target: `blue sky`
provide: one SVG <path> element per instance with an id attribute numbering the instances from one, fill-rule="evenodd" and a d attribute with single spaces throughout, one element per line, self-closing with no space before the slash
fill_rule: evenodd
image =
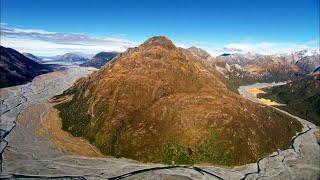
<path id="1" fill-rule="evenodd" d="M 152 1 L 141 0 L 36 0 L 1 0 L 1 27 L 2 44 L 12 46 L 23 51 L 29 51 L 39 54 L 55 54 L 70 51 L 87 51 L 113 50 L 122 51 L 128 47 L 137 45 L 152 36 L 157 35 L 166 35 L 175 42 L 178 46 L 187 47 L 194 45 L 205 49 L 212 54 L 218 54 L 224 52 L 243 52 L 250 51 L 264 53 L 275 53 L 279 51 L 287 52 L 294 49 L 305 48 L 317 48 L 319 43 L 319 0 L 222 0 L 218 1 L 190 0 L 156 0 Z M 47 50 L 43 47 L 40 48 L 41 44 L 49 46 Z M 67 37 L 63 40 L 60 36 Z M 50 39 L 51 35 L 55 37 Z"/>

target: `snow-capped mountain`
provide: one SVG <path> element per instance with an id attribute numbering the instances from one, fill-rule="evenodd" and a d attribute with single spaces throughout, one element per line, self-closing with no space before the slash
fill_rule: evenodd
<path id="1" fill-rule="evenodd" d="M 265 64 L 264 60 L 270 63 L 270 62 L 278 64 L 281 63 L 290 63 L 296 65 L 301 71 L 301 73 L 307 74 L 311 72 L 317 67 L 320 65 L 320 49 L 318 48 L 319 49 L 307 50 L 308 49 L 296 51 L 289 53 L 281 53 L 270 55 L 264 55 L 251 53 L 239 54 L 241 53 L 229 54 L 223 54 L 217 57 L 216 58 L 215 60 L 218 65 L 221 64 L 228 63 L 229 65 L 236 64 L 243 66 L 249 64 Z"/>
<path id="2" fill-rule="evenodd" d="M 313 50 L 303 50 L 295 52 L 292 52 L 290 56 L 289 56 L 294 64 L 298 66 L 303 72 L 303 73 L 308 74 L 312 72 L 319 66 L 320 66 L 320 48 Z"/>
<path id="3" fill-rule="evenodd" d="M 314 50 L 304 50 L 296 51 L 287 54 L 283 53 L 282 54 L 264 55 L 251 53 L 239 54 L 223 54 L 216 57 L 214 62 L 217 70 L 230 80 L 228 82 L 233 82 L 232 86 L 236 87 L 240 85 L 250 84 L 256 82 L 264 82 L 281 81 L 294 80 L 304 76 L 313 72 L 317 69 L 318 71 L 320 64 L 320 57 L 319 48 Z"/>
<path id="4" fill-rule="evenodd" d="M 243 54 L 239 53 L 229 54 L 222 54 L 221 56 L 217 56 L 216 59 L 217 62 L 221 61 L 225 62 L 229 64 L 238 64 L 240 65 L 245 64 L 249 62 L 262 56 L 264 56 L 259 54 L 253 53 L 248 53 L 250 52 Z"/>

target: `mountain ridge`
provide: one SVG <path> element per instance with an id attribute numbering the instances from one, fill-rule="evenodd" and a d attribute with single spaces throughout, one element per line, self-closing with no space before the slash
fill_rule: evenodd
<path id="1" fill-rule="evenodd" d="M 35 76 L 45 73 L 51 72 L 53 70 L 52 69 L 44 65 L 38 63 L 30 59 L 17 51 L 13 49 L 0 46 L 1 52 L 0 71 L 1 79 L 1 83 L 0 88 L 5 87 L 23 84 L 27 82 L 32 80 Z"/>
<path id="2" fill-rule="evenodd" d="M 30 53 L 22 53 L 23 55 L 32 60 L 36 62 L 41 63 L 43 62 L 42 58 L 41 58 Z"/>
<path id="3" fill-rule="evenodd" d="M 110 61 L 118 55 L 118 53 L 116 52 L 107 52 L 101 51 L 103 52 L 100 52 L 94 55 L 91 59 L 86 62 L 81 64 L 81 66 L 91 66 L 96 68 L 100 68 L 101 67 L 105 64 Z"/>

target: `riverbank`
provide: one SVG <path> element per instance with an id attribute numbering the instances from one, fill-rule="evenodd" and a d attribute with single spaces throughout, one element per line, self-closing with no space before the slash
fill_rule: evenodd
<path id="1" fill-rule="evenodd" d="M 257 98 L 257 94 L 256 91 L 264 88 L 269 87 L 281 85 L 286 83 L 257 83 L 252 85 L 239 87 L 238 92 L 245 98 L 263 105 L 266 105 L 271 107 L 282 113 L 283 113 L 296 119 L 303 125 L 303 130 L 296 135 L 296 136 L 292 138 L 292 146 L 288 149 L 282 151 L 278 150 L 275 155 L 263 159 L 257 162 L 258 168 L 258 173 L 254 173 L 254 178 L 263 177 L 281 177 L 285 179 L 299 178 L 316 179 L 320 177 L 320 153 L 319 139 L 320 129 L 314 124 L 271 105 L 266 101 Z"/>

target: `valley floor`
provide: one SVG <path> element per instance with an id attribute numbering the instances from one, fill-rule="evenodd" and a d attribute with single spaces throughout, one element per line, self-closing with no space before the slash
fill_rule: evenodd
<path id="1" fill-rule="evenodd" d="M 295 177 L 299 178 L 315 179 L 320 176 L 320 147 L 317 141 L 315 133 L 319 133 L 318 127 L 300 118 L 293 116 L 299 120 L 304 126 L 303 132 L 298 134 L 293 140 L 292 148 L 281 151 L 280 150 L 256 163 L 231 168 L 225 167 L 203 166 L 169 166 L 161 164 L 144 164 L 128 159 L 122 158 L 118 159 L 111 157 L 102 156 L 97 149 L 81 138 L 74 137 L 60 129 L 61 122 L 57 116 L 57 112 L 52 108 L 53 104 L 47 101 L 55 95 L 60 94 L 74 83 L 76 79 L 87 75 L 92 71 L 88 68 L 75 66 L 70 66 L 65 70 L 42 75 L 37 77 L 31 82 L 24 85 L 1 89 L 0 109 L 1 117 L 0 130 L 1 128 L 1 147 L 2 157 L 1 161 L 2 167 L 1 178 L 9 177 L 18 178 L 44 178 L 48 177 L 67 178 L 86 178 L 90 179 L 107 178 L 150 179 L 150 177 L 161 179 L 243 179 L 270 178 L 275 177 L 289 179 Z M 270 86 L 270 84 L 254 84 L 256 85 L 241 87 L 239 88 L 240 94 L 246 98 L 264 105 L 249 91 L 254 88 L 259 88 Z M 289 114 L 280 110 L 278 110 L 284 113 Z"/>

